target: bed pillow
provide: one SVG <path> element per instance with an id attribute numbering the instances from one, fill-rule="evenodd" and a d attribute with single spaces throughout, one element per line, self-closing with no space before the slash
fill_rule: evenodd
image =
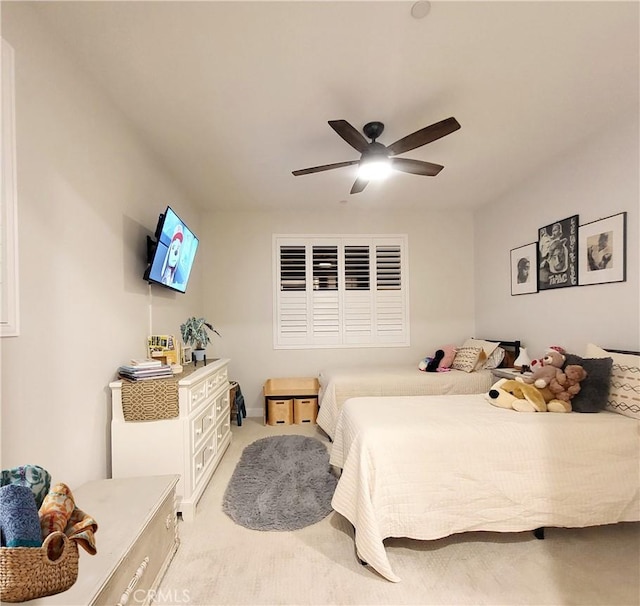
<path id="1" fill-rule="evenodd" d="M 571 404 L 573 412 L 586 413 L 593 413 L 605 409 L 608 400 L 609 390 L 609 385 L 613 361 L 611 357 L 595 358 L 584 358 L 575 354 L 567 353 L 565 365 L 574 364 L 582 366 L 587 373 L 587 377 L 580 383 L 580 392 L 571 399 Z"/>
<path id="2" fill-rule="evenodd" d="M 636 419 L 640 419 L 640 356 L 631 354 L 621 354 L 607 351 L 590 343 L 587 348 L 587 354 L 598 358 L 606 356 L 612 358 L 612 368 L 607 397 L 606 410 Z"/>
<path id="3" fill-rule="evenodd" d="M 482 347 L 465 347 L 463 346 L 457 350 L 451 368 L 456 370 L 460 370 L 468 373 L 474 370 L 482 353 L 484 353 Z"/>
<path id="4" fill-rule="evenodd" d="M 483 366 L 484 369 L 491 370 L 498 368 L 502 362 L 505 357 L 505 350 L 501 347 L 497 347 L 489 356 Z"/>
<path id="5" fill-rule="evenodd" d="M 499 345 L 500 343 L 483 340 L 473 338 L 469 338 L 463 345 L 463 347 L 481 347 L 486 355 L 487 360 Z"/>

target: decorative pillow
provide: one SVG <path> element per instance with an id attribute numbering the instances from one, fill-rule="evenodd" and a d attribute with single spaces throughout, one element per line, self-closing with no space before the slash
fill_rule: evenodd
<path id="1" fill-rule="evenodd" d="M 497 347 L 488 357 L 483 367 L 485 369 L 491 370 L 499 367 L 505 357 L 505 350 L 501 347 Z"/>
<path id="2" fill-rule="evenodd" d="M 438 365 L 439 369 L 444 367 L 449 368 L 450 369 L 456 355 L 457 349 L 455 345 L 450 344 L 437 348 L 443 350 L 445 355 Z"/>
<path id="3" fill-rule="evenodd" d="M 611 375 L 612 361 L 611 357 L 599 358 L 583 358 L 575 354 L 567 353 L 566 358 L 565 365 L 574 364 L 582 366 L 587 373 L 587 377 L 580 383 L 580 392 L 571 399 L 571 404 L 573 412 L 586 413 L 591 413 L 598 412 L 606 407 L 609 393 L 609 383 Z"/>
<path id="4" fill-rule="evenodd" d="M 463 346 L 457 350 L 456 354 L 451 367 L 456 370 L 460 370 L 468 373 L 474 370 L 480 356 L 483 351 L 483 347 L 465 347 Z"/>
<path id="5" fill-rule="evenodd" d="M 499 343 L 479 339 L 469 338 L 463 345 L 463 347 L 481 347 L 486 355 L 487 360 L 493 352 L 499 347 Z"/>
<path id="6" fill-rule="evenodd" d="M 640 419 L 640 356 L 631 354 L 621 354 L 604 350 L 590 343 L 587 348 L 587 353 L 596 357 L 607 356 L 612 359 L 612 367 L 606 406 L 607 410 L 636 419 Z"/>

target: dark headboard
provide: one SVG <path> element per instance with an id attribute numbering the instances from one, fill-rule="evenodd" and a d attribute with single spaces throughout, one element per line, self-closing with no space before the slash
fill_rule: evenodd
<path id="1" fill-rule="evenodd" d="M 636 351 L 627 350 L 623 350 L 607 348 L 601 348 L 608 352 L 621 354 L 634 355 L 640 355 L 640 352 Z"/>

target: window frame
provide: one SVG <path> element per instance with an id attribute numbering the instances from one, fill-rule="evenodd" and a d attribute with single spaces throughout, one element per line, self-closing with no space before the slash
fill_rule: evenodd
<path id="1" fill-rule="evenodd" d="M 0 259 L 0 337 L 14 337 L 19 335 L 18 236 L 15 118 L 15 83 L 14 50 L 2 37 L 0 54 L 1 66 L 0 99 L 1 108 L 0 141 L 0 159 L 2 174 L 2 184 L 0 218 L 0 244 L 1 248 Z"/>
<path id="2" fill-rule="evenodd" d="M 273 349 L 305 349 L 369 347 L 410 347 L 408 234 L 272 234 Z M 364 263 L 369 274 L 362 282 L 363 288 L 348 287 L 349 267 L 348 256 L 355 250 L 351 247 L 368 248 L 370 258 Z M 332 247 L 337 247 L 337 288 L 333 282 L 335 272 L 328 269 L 325 276 L 318 269 L 321 251 L 332 261 Z M 397 272 L 390 282 L 384 279 L 381 268 L 383 257 L 391 253 L 391 270 Z M 290 246 L 291 267 L 296 271 L 288 271 L 280 252 Z M 291 276 L 291 288 L 282 288 L 281 271 Z M 304 250 L 305 280 L 300 280 L 301 250 Z M 318 285 L 318 279 L 326 280 L 324 288 Z"/>

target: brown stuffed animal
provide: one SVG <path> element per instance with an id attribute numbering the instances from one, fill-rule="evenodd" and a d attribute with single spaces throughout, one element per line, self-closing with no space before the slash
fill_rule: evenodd
<path id="1" fill-rule="evenodd" d="M 580 382 L 586 378 L 587 374 L 583 367 L 575 364 L 573 365 L 567 365 L 562 373 L 551 379 L 548 387 L 553 394 L 555 398 L 567 402 L 569 402 L 581 390 Z"/>
<path id="2" fill-rule="evenodd" d="M 564 355 L 555 350 L 550 350 L 545 355 L 543 359 L 543 365 L 536 367 L 531 376 L 527 377 L 517 377 L 517 380 L 526 383 L 532 384 L 539 389 L 548 387 L 552 379 L 562 375 L 562 367 L 566 359 Z"/>

